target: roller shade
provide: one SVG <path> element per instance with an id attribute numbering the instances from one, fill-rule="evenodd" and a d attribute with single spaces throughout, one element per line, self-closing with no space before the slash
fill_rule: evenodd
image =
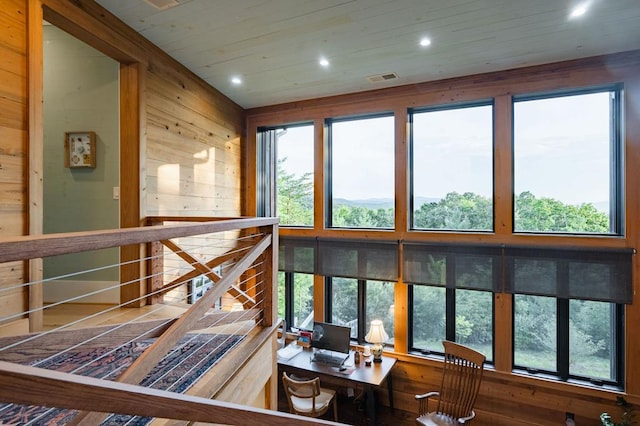
<path id="1" fill-rule="evenodd" d="M 279 271 L 290 272 L 315 274 L 316 270 L 316 256 L 317 242 L 315 238 L 290 238 L 281 236 L 279 240 L 279 252 L 278 267 Z"/>
<path id="2" fill-rule="evenodd" d="M 632 265 L 633 249 L 610 250 L 606 249 L 571 249 L 494 246 L 446 245 L 404 242 L 402 251 L 403 281 L 410 284 L 522 294 L 527 294 L 628 304 L 632 302 Z M 396 282 L 399 276 L 398 242 L 389 242 L 280 237 L 279 256 L 279 270 L 349 278 L 378 280 Z"/>
<path id="3" fill-rule="evenodd" d="M 318 267 L 317 271 L 318 275 L 389 281 L 398 281 L 398 242 L 349 241 L 325 240 L 319 239 L 318 244 Z"/>
<path id="4" fill-rule="evenodd" d="M 509 293 L 540 295 L 564 298 L 591 300 L 628 304 L 632 302 L 632 283 L 631 278 L 633 249 L 617 250 L 579 250 L 516 248 L 505 248 L 505 260 L 507 269 L 505 291 Z"/>
<path id="5" fill-rule="evenodd" d="M 403 249 L 403 279 L 406 283 L 466 289 L 493 291 L 501 291 L 501 248 L 488 246 L 442 245 L 432 245 L 417 243 L 405 243 Z"/>

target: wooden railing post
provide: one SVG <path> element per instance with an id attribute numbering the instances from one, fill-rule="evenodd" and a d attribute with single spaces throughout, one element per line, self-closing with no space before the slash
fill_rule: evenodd
<path id="1" fill-rule="evenodd" d="M 154 241 L 147 244 L 148 261 L 147 262 L 148 273 L 147 286 L 147 293 L 149 296 L 147 299 L 147 303 L 152 305 L 162 302 L 163 298 L 163 294 L 159 291 L 164 285 L 163 275 L 164 265 L 164 255 L 163 257 L 164 247 L 160 241 Z M 162 225 L 164 221 L 151 219 L 147 224 L 149 226 Z"/>
<path id="2" fill-rule="evenodd" d="M 268 249 L 264 252 L 264 279 L 260 280 L 262 287 L 259 292 L 263 298 L 262 302 L 263 310 L 263 326 L 271 326 L 276 321 L 277 315 L 277 303 L 278 297 L 277 293 L 278 285 L 278 278 L 277 274 L 278 262 L 278 244 L 279 240 L 278 231 L 278 224 L 263 227 L 264 231 L 272 235 L 272 242 Z"/>

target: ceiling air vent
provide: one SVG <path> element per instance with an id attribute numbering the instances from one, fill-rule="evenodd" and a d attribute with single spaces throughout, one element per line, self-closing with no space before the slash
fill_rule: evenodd
<path id="1" fill-rule="evenodd" d="M 181 3 L 177 0 L 143 0 L 147 3 L 159 10 L 165 10 L 179 5 Z"/>
<path id="2" fill-rule="evenodd" d="M 397 74 L 395 73 L 386 73 L 384 74 L 380 74 L 367 77 L 367 80 L 372 83 L 376 83 L 381 82 L 398 79 L 399 78 Z"/>

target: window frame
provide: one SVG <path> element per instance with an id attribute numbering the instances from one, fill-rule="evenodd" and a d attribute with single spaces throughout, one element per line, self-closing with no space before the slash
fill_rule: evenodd
<path id="1" fill-rule="evenodd" d="M 416 355 L 429 356 L 433 355 L 440 356 L 444 356 L 444 348 L 442 351 L 432 350 L 415 346 L 414 333 L 414 291 L 415 287 L 422 287 L 445 288 L 445 340 L 456 342 L 456 290 L 476 291 L 491 294 L 492 338 L 491 346 L 492 348 L 492 358 L 487 357 L 485 364 L 489 365 L 493 365 L 495 361 L 495 299 L 492 292 L 484 290 L 471 290 L 463 288 L 457 288 L 438 286 L 429 286 L 421 284 L 414 284 L 408 283 L 408 326 L 407 330 L 408 336 L 408 352 Z"/>
<path id="2" fill-rule="evenodd" d="M 512 161 L 511 181 L 514 192 L 511 209 L 512 225 L 511 233 L 515 235 L 522 235 L 539 234 L 551 236 L 574 235 L 593 235 L 607 237 L 625 237 L 624 221 L 625 217 L 624 178 L 625 169 L 624 152 L 624 85 L 620 83 L 601 85 L 584 88 L 573 88 L 535 93 L 512 95 L 511 100 L 511 113 Z M 515 212 L 516 208 L 515 186 L 516 182 L 515 169 L 515 148 L 516 144 L 515 135 L 515 107 L 517 102 L 550 99 L 591 94 L 608 92 L 614 95 L 614 99 L 610 99 L 611 110 L 610 121 L 610 139 L 609 143 L 610 181 L 609 218 L 610 222 L 609 233 L 570 232 L 528 231 L 516 230 Z"/>
<path id="3" fill-rule="evenodd" d="M 515 317 L 516 303 L 515 296 L 522 293 L 512 294 L 513 313 L 512 318 L 512 357 L 513 361 L 512 372 L 529 375 L 533 377 L 545 377 L 564 382 L 571 382 L 619 390 L 624 390 L 625 376 L 625 349 L 624 304 L 609 302 L 613 306 L 614 314 L 611 326 L 612 330 L 611 356 L 612 368 L 615 373 L 615 380 L 598 379 L 570 373 L 570 325 L 569 321 L 570 309 L 570 301 L 574 299 L 556 297 L 556 367 L 555 371 L 540 369 L 517 364 L 515 360 L 516 349 L 515 345 L 516 331 Z"/>
<path id="4" fill-rule="evenodd" d="M 488 98 L 471 101 L 410 108 L 407 111 L 407 122 L 409 129 L 409 134 L 407 174 L 409 192 L 407 202 L 408 209 L 407 214 L 407 222 L 409 231 L 416 232 L 439 232 L 474 233 L 494 233 L 496 228 L 495 189 L 495 149 L 496 143 L 495 136 L 496 130 L 495 117 L 496 111 L 494 98 Z M 492 135 L 491 150 L 490 154 L 492 159 L 491 164 L 491 184 L 492 224 L 491 229 L 464 229 L 432 228 L 417 228 L 415 225 L 414 212 L 415 214 L 414 192 L 415 188 L 414 163 L 415 144 L 414 127 L 414 116 L 421 113 L 473 108 L 485 106 L 491 106 L 491 127 Z"/>
<path id="5" fill-rule="evenodd" d="M 368 344 L 365 339 L 369 325 L 367 322 L 367 285 L 368 281 L 393 284 L 395 289 L 395 282 L 373 280 L 354 278 L 348 278 L 356 280 L 357 286 L 357 308 L 356 313 L 358 326 L 357 327 L 357 334 L 356 339 L 352 338 L 357 344 L 362 345 Z M 333 322 L 333 278 L 342 278 L 326 276 L 325 279 L 325 287 L 324 291 L 325 303 L 325 308 L 324 317 L 327 322 Z M 387 343 L 382 344 L 385 348 L 394 346 Z"/>
<path id="6" fill-rule="evenodd" d="M 352 336 L 351 340 L 355 341 L 359 344 L 363 344 L 366 333 L 365 325 L 362 319 L 366 311 L 366 298 L 364 297 L 366 294 L 366 279 L 348 278 L 356 280 L 357 286 L 357 302 L 356 317 L 358 325 L 357 326 L 357 335 L 355 339 Z M 333 277 L 327 275 L 324 280 L 324 286 L 325 308 L 324 317 L 326 322 L 333 323 Z"/>
<path id="7" fill-rule="evenodd" d="M 300 327 L 294 324 L 295 310 L 294 304 L 295 302 L 295 274 L 305 274 L 297 272 L 289 271 L 280 271 L 279 269 L 278 273 L 282 273 L 284 276 L 284 312 L 285 314 L 284 319 L 287 325 L 287 331 L 291 331 L 294 328 L 298 328 Z M 306 274 L 309 275 L 314 276 L 313 274 Z"/>
<path id="8" fill-rule="evenodd" d="M 325 160 L 325 200 L 324 225 L 326 229 L 343 230 L 362 230 L 385 231 L 392 231 L 396 229 L 396 223 L 390 228 L 366 228 L 338 227 L 333 224 L 333 186 L 334 182 L 333 175 L 333 124 L 337 123 L 388 117 L 395 119 L 395 114 L 392 110 L 372 113 L 338 117 L 329 117 L 324 119 L 324 132 L 325 136 L 324 149 L 326 155 Z M 395 174 L 395 160 L 392 166 Z M 395 200 L 395 184 L 394 187 L 394 193 L 392 198 Z M 395 120 L 393 126 L 393 131 L 395 135 Z M 395 138 L 393 144 L 395 153 Z M 394 220 L 395 218 L 395 204 L 394 206 Z"/>
<path id="9" fill-rule="evenodd" d="M 315 133 L 315 123 L 312 121 L 302 121 L 287 124 L 263 126 L 257 127 L 256 146 L 256 216 L 261 217 L 278 216 L 278 204 L 277 200 L 278 196 L 278 138 L 276 132 L 271 138 L 267 137 L 267 132 L 275 132 L 297 127 L 311 126 Z M 313 229 L 315 224 L 307 225 L 294 225 L 281 223 L 279 226 L 284 228 L 301 229 Z M 314 187 L 312 193 L 312 199 L 314 199 L 315 185 L 315 178 L 312 183 Z M 314 202 L 312 214 L 313 219 L 316 207 Z M 315 156 L 315 149 L 312 149 L 312 155 Z M 313 144 L 315 147 L 315 140 Z"/>

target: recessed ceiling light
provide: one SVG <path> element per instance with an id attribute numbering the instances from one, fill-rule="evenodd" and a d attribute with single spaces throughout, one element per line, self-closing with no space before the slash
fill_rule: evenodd
<path id="1" fill-rule="evenodd" d="M 425 37 L 420 40 L 420 46 L 421 46 L 425 47 L 430 45 L 431 44 L 431 40 L 429 38 Z"/>
<path id="2" fill-rule="evenodd" d="M 584 15 L 587 11 L 588 8 L 586 3 L 584 3 L 578 5 L 572 9 L 570 14 L 569 17 L 571 19 L 577 18 Z"/>
<path id="3" fill-rule="evenodd" d="M 239 85 L 242 84 L 242 80 L 239 76 L 235 76 L 231 78 L 231 82 L 235 85 Z"/>
<path id="4" fill-rule="evenodd" d="M 322 57 L 319 60 L 319 64 L 323 67 L 328 67 L 330 64 L 328 60 L 326 58 Z"/>

